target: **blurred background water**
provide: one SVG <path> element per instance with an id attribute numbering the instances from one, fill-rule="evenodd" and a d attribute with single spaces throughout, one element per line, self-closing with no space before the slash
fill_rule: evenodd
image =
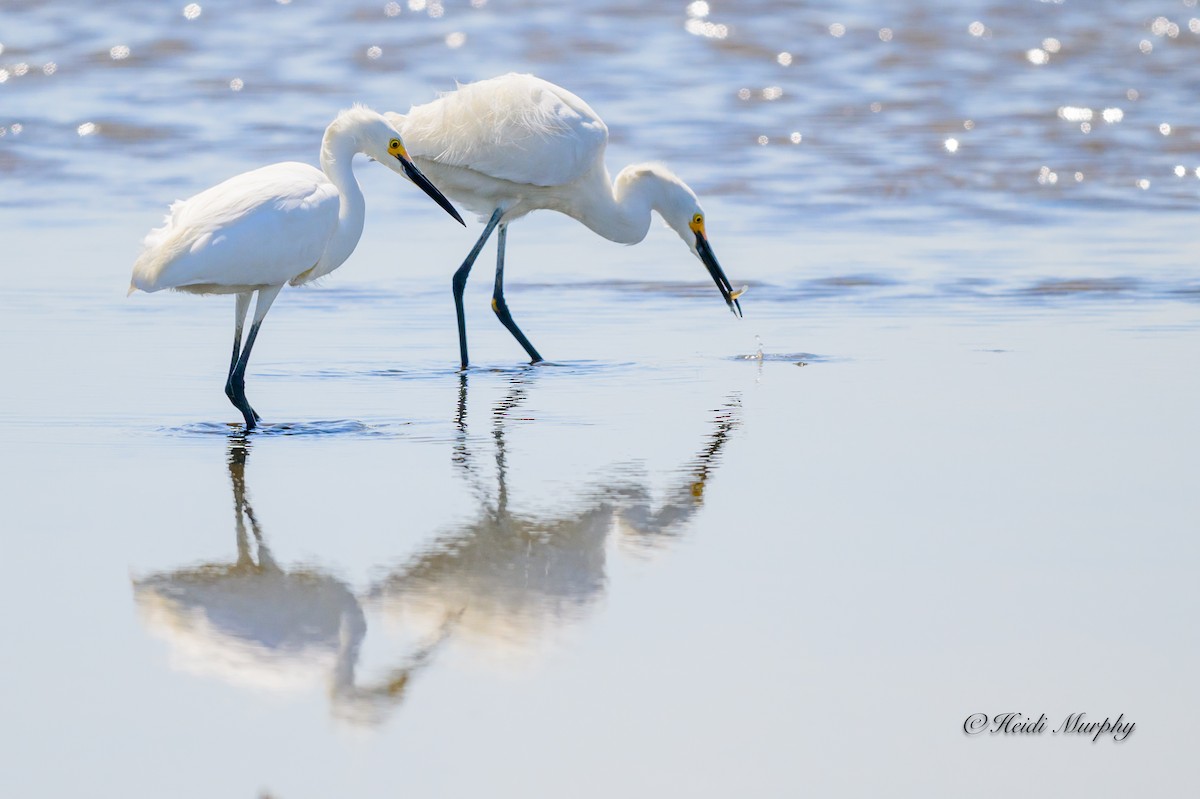
<path id="1" fill-rule="evenodd" d="M 1052 789 L 1101 795 L 1182 788 L 1198 732 L 1178 709 L 1194 706 L 1197 423 L 1195 206 L 1200 190 L 1200 8 L 1191 0 L 870 3 L 419 0 L 365 3 L 4 0 L 0 7 L 0 333 L 5 338 L 0 440 L 4 447 L 3 686 L 4 795 L 572 794 L 760 795 L 896 793 L 1006 795 L 1014 773 Z M 533 370 L 487 312 L 488 276 L 468 287 L 474 370 L 460 378 L 448 276 L 474 240 L 406 184 L 359 160 L 369 219 L 359 251 L 321 287 L 284 291 L 256 349 L 248 389 L 271 428 L 241 439 L 221 390 L 232 301 L 173 295 L 123 297 L 140 239 L 173 201 L 268 161 L 315 161 L 322 128 L 352 102 L 402 111 L 464 81 L 531 71 L 583 96 L 610 126 L 609 167 L 660 159 L 701 196 L 715 248 L 733 282 L 751 286 L 737 323 L 672 233 L 657 228 L 635 249 L 607 244 L 564 217 L 536 214 L 511 230 L 508 271 L 512 312 L 551 363 Z M 961 721 L 975 711 L 1133 716 L 1139 729 L 1127 743 L 965 738 Z"/>
<path id="2" fill-rule="evenodd" d="M 616 161 L 635 154 L 665 160 L 694 179 L 703 195 L 734 198 L 765 225 L 797 220 L 797 214 L 907 216 L 913 206 L 938 208 L 938 221 L 964 216 L 1035 221 L 1057 207 L 1186 210 L 1197 194 L 1195 57 L 1200 47 L 1200 11 L 1187 2 L 1055 3 L 916 3 L 899 9 L 868 2 L 631 3 L 425 2 L 381 4 L 239 3 L 170 4 L 6 2 L 4 50 L 0 53 L 4 140 L 5 206 L 57 205 L 61 198 L 47 178 L 110 182 L 114 173 L 138 176 L 108 204 L 133 209 L 211 168 L 219 173 L 311 149 L 332 111 L 353 101 L 401 109 L 453 84 L 509 71 L 534 71 L 575 89 L 611 119 Z"/>

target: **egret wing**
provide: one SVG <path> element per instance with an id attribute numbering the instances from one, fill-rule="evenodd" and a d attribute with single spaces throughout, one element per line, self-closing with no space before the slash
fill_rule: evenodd
<path id="1" fill-rule="evenodd" d="M 336 188 L 320 171 L 308 165 L 293 162 L 277 164 L 244 173 L 173 205 L 164 226 L 149 233 L 134 267 L 133 286 L 146 291 L 193 286 L 229 287 L 283 284 L 317 264 L 337 226 L 339 198 Z"/>
<path id="2" fill-rule="evenodd" d="M 511 182 L 545 186 L 565 185 L 579 178 L 602 161 L 608 133 L 605 124 L 583 100 L 562 88 L 530 75 L 512 74 L 464 85 L 428 104 L 411 108 L 400 130 L 410 154 L 448 165 L 462 167 Z"/>

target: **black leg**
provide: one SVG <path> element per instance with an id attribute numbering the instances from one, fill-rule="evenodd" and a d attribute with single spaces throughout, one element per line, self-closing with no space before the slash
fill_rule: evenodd
<path id="1" fill-rule="evenodd" d="M 520 329 L 512 318 L 506 303 L 503 292 L 503 277 L 505 250 L 507 233 L 507 224 L 499 226 L 497 252 L 497 261 L 494 290 L 492 302 L 492 308 L 501 322 L 521 345 L 530 357 L 533 363 L 540 363 L 543 359 Z"/>
<path id="2" fill-rule="evenodd" d="M 231 403 L 237 405 L 233 385 L 233 375 L 238 362 L 241 348 L 244 322 L 252 294 L 248 294 L 238 296 L 235 320 L 235 335 L 232 350 L 232 355 L 225 388 L 225 392 Z M 251 408 L 253 414 L 256 421 L 260 420 L 260 415 Z"/>
<path id="3" fill-rule="evenodd" d="M 234 385 L 234 375 L 239 359 L 242 329 L 240 325 L 236 330 L 232 358 L 225 388 L 225 392 L 231 403 L 240 408 L 239 401 L 236 397 L 236 393 Z M 260 421 L 262 417 L 251 407 L 250 411 L 256 421 Z M 244 402 L 244 388 L 243 386 L 242 395 Z"/>
<path id="4" fill-rule="evenodd" d="M 462 264 L 454 274 L 452 284 L 456 310 L 461 360 L 461 367 L 465 370 L 468 366 L 468 358 L 463 301 L 463 295 L 467 279 L 471 269 L 486 241 L 498 223 L 502 213 L 502 209 L 496 209 L 490 218 L 478 240 Z"/>
<path id="5" fill-rule="evenodd" d="M 261 324 L 261 320 L 252 324 L 244 347 L 229 377 L 226 389 L 231 401 L 243 415 L 247 432 L 254 429 L 258 418 L 246 399 L 244 380 L 249 357 Z"/>

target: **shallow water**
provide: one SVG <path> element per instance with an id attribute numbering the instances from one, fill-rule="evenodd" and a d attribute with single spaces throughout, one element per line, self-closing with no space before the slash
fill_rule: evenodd
<path id="1" fill-rule="evenodd" d="M 1194 771 L 1196 560 L 1200 283 L 1195 266 L 1200 13 L 1194 2 L 832 3 L 431 2 L 135 4 L 115 0 L 85 5 L 24 1 L 0 7 L 0 238 L 9 268 L 0 296 L 5 378 L 0 408 L 6 553 L 0 564 L 4 658 L 1 793 L 7 796 L 420 795 L 798 795 L 1010 795 L 1013 786 L 1095 796 L 1179 793 Z M 361 247 L 323 286 L 284 291 L 264 327 L 247 384 L 265 427 L 244 437 L 222 392 L 232 300 L 124 293 L 138 242 L 172 200 L 270 160 L 314 160 L 322 127 L 352 101 L 402 110 L 454 84 L 512 70 L 536 72 L 576 90 L 608 121 L 610 167 L 645 158 L 668 162 L 701 194 L 715 247 L 733 283 L 749 285 L 738 322 L 670 232 L 657 227 L 634 249 L 607 244 L 564 217 L 534 216 L 512 228 L 507 261 L 512 312 L 549 361 L 533 368 L 488 312 L 487 251 L 467 292 L 474 368 L 460 376 L 448 276 L 475 238 L 382 168 L 357 163 L 370 211 Z M 970 713 L 1132 718 L 1129 740 L 963 734 Z"/>

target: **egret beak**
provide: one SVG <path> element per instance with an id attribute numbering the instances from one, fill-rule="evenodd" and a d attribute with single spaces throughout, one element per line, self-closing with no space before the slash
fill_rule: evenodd
<path id="1" fill-rule="evenodd" d="M 465 222 L 451 203 L 418 169 L 411 161 L 400 154 L 394 155 L 400 162 L 406 176 L 418 187 L 461 224 L 465 226 Z"/>
<path id="2" fill-rule="evenodd" d="M 731 285 L 716 258 L 708 242 L 703 230 L 694 230 L 696 241 L 697 254 L 708 270 L 732 313 L 739 318 L 743 316 L 738 299 L 742 291 L 734 292 Z"/>

